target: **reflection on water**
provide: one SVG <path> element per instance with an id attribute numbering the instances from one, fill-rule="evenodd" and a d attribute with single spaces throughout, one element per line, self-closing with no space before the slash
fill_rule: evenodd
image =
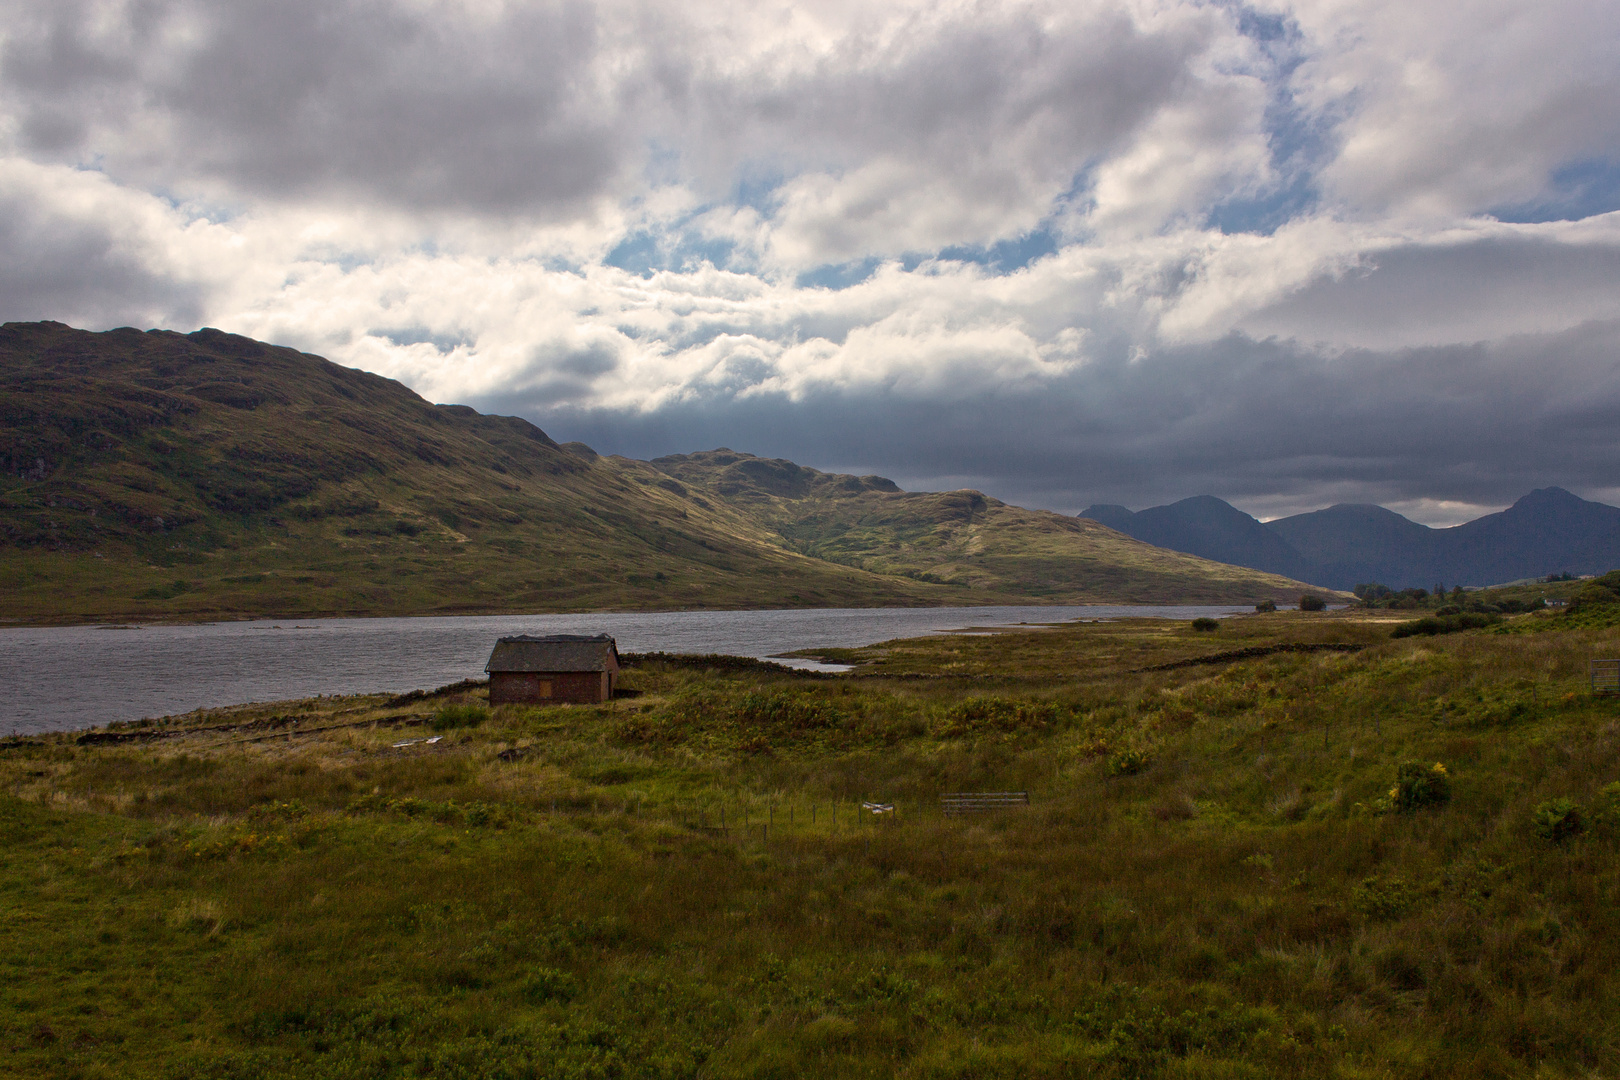
<path id="1" fill-rule="evenodd" d="M 510 633 L 612 633 L 623 652 L 723 653 L 760 658 L 810 647 L 854 647 L 952 629 L 1147 615 L 1183 619 L 1242 611 L 1244 607 L 1011 606 L 1007 607 L 830 609 L 290 620 L 187 625 L 0 629 L 0 734 L 64 730 L 225 705 L 313 696 L 427 689 L 479 675 L 496 638 Z"/>

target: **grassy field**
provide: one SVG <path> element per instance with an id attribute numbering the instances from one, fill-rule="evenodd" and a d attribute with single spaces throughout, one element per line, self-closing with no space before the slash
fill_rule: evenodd
<path id="1" fill-rule="evenodd" d="M 1559 616 L 1528 615 L 1487 630 L 1391 641 L 1399 612 L 1242 616 L 1208 631 L 1150 620 L 902 641 L 846 654 L 855 674 L 820 678 L 752 666 L 642 664 L 624 678 L 641 696 L 600 707 L 486 709 L 476 686 L 432 696 L 328 698 L 200 713 L 106 732 L 0 743 L 0 1075 L 23 1077 L 1593 1077 L 1619 1072 L 1616 779 L 1620 779 L 1620 705 L 1587 693 L 1587 659 L 1620 654 L 1620 627 L 1560 630 Z M 1027 790 L 1030 806 L 966 820 L 940 815 L 941 792 Z M 895 804 L 892 817 L 861 813 L 862 800 Z"/>

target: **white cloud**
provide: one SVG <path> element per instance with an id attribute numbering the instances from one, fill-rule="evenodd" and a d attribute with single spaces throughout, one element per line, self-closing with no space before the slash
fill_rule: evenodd
<path id="1" fill-rule="evenodd" d="M 1304 0 L 1290 9 L 1316 47 L 1295 76 L 1295 90 L 1317 109 L 1345 109 L 1338 154 L 1323 172 L 1324 182 L 1348 212 L 1436 220 L 1537 196 L 1553 169 L 1572 160 L 1612 155 L 1620 133 L 1620 9 L 1610 3 L 1564 0 L 1528 5 L 1511 0 L 1476 0 L 1463 4 L 1408 4 L 1361 0 Z"/>

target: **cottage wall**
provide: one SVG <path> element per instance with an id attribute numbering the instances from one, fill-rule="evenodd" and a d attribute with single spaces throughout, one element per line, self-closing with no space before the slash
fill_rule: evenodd
<path id="1" fill-rule="evenodd" d="M 528 672 L 495 672 L 490 675 L 490 705 L 521 704 L 599 703 L 611 699 L 613 678 L 610 672 L 566 672 L 550 673 Z"/>

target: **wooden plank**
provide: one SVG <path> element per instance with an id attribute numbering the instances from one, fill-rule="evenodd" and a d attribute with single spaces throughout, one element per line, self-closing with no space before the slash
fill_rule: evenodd
<path id="1" fill-rule="evenodd" d="M 940 796 L 941 806 L 947 815 L 982 812 L 1029 804 L 1028 793 L 1024 791 L 1014 792 L 948 793 Z"/>

